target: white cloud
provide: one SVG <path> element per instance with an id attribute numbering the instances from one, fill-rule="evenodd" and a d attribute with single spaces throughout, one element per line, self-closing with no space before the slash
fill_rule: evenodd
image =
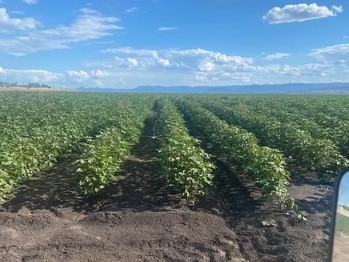
<path id="1" fill-rule="evenodd" d="M 57 84 L 61 81 L 63 80 L 63 74 L 59 73 L 55 73 L 44 70 L 31 69 L 25 70 L 12 69 L 8 69 L 0 67 L 0 72 L 1 80 L 4 82 L 8 82 L 29 83 L 35 82 L 37 83 L 50 84 L 54 83 Z"/>
<path id="2" fill-rule="evenodd" d="M 204 61 L 200 63 L 199 66 L 199 70 L 202 71 L 211 71 L 215 68 L 215 64 L 209 61 L 205 62 Z"/>
<path id="3" fill-rule="evenodd" d="M 160 58 L 159 57 L 158 62 L 161 66 L 166 67 L 170 66 L 170 61 L 167 59 Z"/>
<path id="4" fill-rule="evenodd" d="M 101 61 L 97 63 L 88 64 L 91 68 L 97 66 L 109 71 L 111 76 L 115 79 L 128 79 L 123 83 L 118 83 L 123 85 L 127 84 L 133 86 L 140 84 L 160 84 L 167 85 L 170 83 L 177 85 L 188 85 L 205 84 L 209 83 L 214 84 L 221 84 L 233 81 L 251 82 L 249 72 L 245 72 L 253 62 L 252 58 L 238 56 L 234 56 L 203 49 L 188 49 L 184 50 L 170 49 L 152 50 L 154 49 L 137 49 L 129 47 L 118 48 L 103 50 L 102 52 L 114 56 L 108 61 Z"/>
<path id="5" fill-rule="evenodd" d="M 30 30 L 35 29 L 38 25 L 40 23 L 33 18 L 29 18 L 31 17 L 21 19 L 19 18 L 11 18 L 9 14 L 7 12 L 6 8 L 0 8 L 0 31 L 7 32 L 5 31 L 12 30 Z"/>
<path id="6" fill-rule="evenodd" d="M 250 64 L 253 62 L 253 59 L 245 57 L 239 56 L 235 56 L 227 55 L 222 53 L 198 48 L 199 49 L 178 50 L 172 50 L 171 49 L 170 54 L 177 56 L 184 57 L 195 57 L 199 59 L 208 59 L 217 63 L 225 64 L 242 66 Z"/>
<path id="7" fill-rule="evenodd" d="M 282 59 L 286 58 L 290 56 L 290 54 L 286 53 L 275 53 L 273 54 L 267 55 L 265 58 L 265 60 L 271 61 L 272 60 Z"/>
<path id="8" fill-rule="evenodd" d="M 128 9 L 127 8 L 126 13 L 133 13 L 137 11 L 138 11 L 139 8 L 137 7 L 133 7 Z"/>
<path id="9" fill-rule="evenodd" d="M 343 12 L 343 10 L 342 6 L 337 6 L 333 5 L 332 8 L 332 9 L 335 13 L 339 13 Z"/>
<path id="10" fill-rule="evenodd" d="M 104 78 L 109 77 L 109 73 L 107 71 L 98 69 L 96 70 L 95 70 L 91 72 L 92 76 L 94 76 L 98 78 Z"/>
<path id="11" fill-rule="evenodd" d="M 88 73 L 85 71 L 82 70 L 78 71 L 67 71 L 67 73 L 69 76 L 81 78 L 89 78 Z"/>
<path id="12" fill-rule="evenodd" d="M 122 47 L 118 48 L 113 48 L 100 51 L 103 53 L 123 54 L 127 54 L 139 56 L 157 56 L 158 52 L 157 50 L 145 49 L 137 49 L 130 47 Z"/>
<path id="13" fill-rule="evenodd" d="M 75 87 L 104 87 L 127 88 L 142 85 L 207 85 L 212 86 L 242 84 L 256 84 L 298 82 L 349 82 L 349 44 L 340 44 L 312 50 L 308 54 L 314 61 L 306 63 L 292 64 L 278 63 L 278 60 L 266 60 L 265 57 L 253 58 L 239 56 L 203 49 L 186 49 L 182 50 L 172 49 L 139 49 L 127 47 L 103 50 L 104 56 L 110 56 L 106 60 L 98 61 L 93 61 L 77 70 L 69 70 L 60 73 L 41 70 L 19 70 L 0 67 L 0 80 L 11 82 L 38 82 L 54 86 Z M 270 54 L 275 58 L 286 57 L 285 53 Z"/>
<path id="14" fill-rule="evenodd" d="M 239 56 L 231 56 L 217 52 L 201 49 L 189 49 L 185 50 L 167 49 L 158 50 L 146 49 L 136 49 L 129 47 L 123 47 L 121 48 L 109 49 L 101 51 L 104 53 L 110 53 L 115 55 L 113 62 L 117 66 L 126 67 L 124 66 L 130 65 L 135 66 L 135 63 L 130 64 L 130 59 L 134 59 L 137 60 L 137 66 L 141 68 L 151 68 L 168 67 L 185 70 L 201 70 L 204 68 L 208 68 L 215 67 L 215 65 L 219 65 L 221 67 L 242 67 L 251 63 L 253 59 Z M 211 64 L 211 66 L 202 66 L 205 65 Z"/>
<path id="15" fill-rule="evenodd" d="M 114 17 L 103 16 L 98 12 L 94 10 L 86 8 L 80 9 L 80 14 L 72 24 L 67 26 L 62 25 L 55 28 L 38 30 L 30 30 L 23 35 L 11 38 L 0 38 L 0 52 L 17 55 L 21 55 L 42 50 L 52 50 L 69 48 L 70 44 L 89 40 L 98 39 L 110 35 L 113 30 L 124 29 L 116 24 L 119 20 L 118 18 Z"/>
<path id="16" fill-rule="evenodd" d="M 271 24 L 282 23 L 297 22 L 301 22 L 309 20 L 323 18 L 332 16 L 336 16 L 339 13 L 343 12 L 343 8 L 340 6 L 333 6 L 329 8 L 325 6 L 319 6 L 315 3 L 311 4 L 307 4 L 287 5 L 281 8 L 279 7 L 275 7 L 269 10 L 267 14 L 263 16 L 263 19 L 267 21 Z"/>
<path id="17" fill-rule="evenodd" d="M 128 57 L 127 60 L 128 61 L 130 66 L 138 66 L 138 62 L 137 59 L 131 58 Z"/>
<path id="18" fill-rule="evenodd" d="M 312 57 L 316 58 L 317 61 L 321 63 L 329 64 L 333 63 L 340 64 L 345 64 L 349 65 L 349 44 L 339 44 L 337 45 L 333 45 L 325 47 L 324 48 L 314 49 L 312 53 L 311 54 Z"/>
<path id="19" fill-rule="evenodd" d="M 318 82 L 349 81 L 349 65 L 341 67 L 341 71 L 337 70 L 338 66 L 334 64 L 326 64 L 317 60 L 313 63 L 309 63 L 293 65 L 273 63 L 265 64 L 268 61 L 277 61 L 277 59 L 284 59 L 292 55 L 287 53 L 279 53 L 271 54 L 259 59 L 239 56 L 235 56 L 203 49 L 188 49 L 184 50 L 168 49 L 157 50 L 147 49 L 136 49 L 129 47 L 104 50 L 103 53 L 114 55 L 114 60 L 105 61 L 95 65 L 110 70 L 110 75 L 117 79 L 121 75 L 125 83 L 119 83 L 119 85 L 125 85 L 136 86 L 136 83 L 145 84 L 180 85 L 214 85 L 279 83 L 292 82 Z M 336 46 L 329 49 L 313 50 L 312 57 L 315 53 L 323 55 L 340 49 L 342 55 L 348 47 Z M 168 61 L 165 65 L 160 63 L 161 59 Z M 131 63 L 131 59 L 137 60 L 137 64 Z M 126 77 L 129 75 L 133 77 Z M 150 81 L 150 74 L 152 77 Z"/>
<path id="20" fill-rule="evenodd" d="M 35 4 L 39 1 L 35 0 L 23 0 L 21 1 L 27 4 Z"/>
<path id="21" fill-rule="evenodd" d="M 158 31 L 167 31 L 178 30 L 178 28 L 176 27 L 160 27 L 159 26 Z"/>

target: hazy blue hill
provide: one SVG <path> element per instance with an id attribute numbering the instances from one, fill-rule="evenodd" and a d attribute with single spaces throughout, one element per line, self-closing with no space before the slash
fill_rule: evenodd
<path id="1" fill-rule="evenodd" d="M 131 89 L 103 88 L 79 88 L 80 91 L 99 92 L 112 92 L 145 93 L 221 93 L 244 94 L 292 94 L 296 93 L 305 94 L 317 93 L 322 94 L 349 94 L 349 83 L 320 83 L 322 84 L 314 83 L 293 83 L 289 84 L 281 84 L 259 85 L 249 85 L 215 86 L 197 86 L 193 87 L 187 86 L 141 86 Z"/>

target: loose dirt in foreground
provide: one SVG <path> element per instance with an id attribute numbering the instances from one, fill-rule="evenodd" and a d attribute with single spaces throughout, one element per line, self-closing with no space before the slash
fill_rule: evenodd
<path id="1" fill-rule="evenodd" d="M 139 144 L 134 148 L 132 157 L 128 158 L 117 178 L 91 203 L 84 201 L 74 190 L 69 167 L 75 156 L 70 156 L 60 162 L 48 173 L 39 175 L 23 184 L 1 207 L 0 218 L 0 261 L 14 262 L 23 261 L 192 261 L 326 261 L 330 208 L 332 189 L 308 177 L 301 176 L 299 171 L 293 173 L 293 183 L 289 191 L 297 201 L 308 221 L 299 220 L 295 215 L 277 211 L 271 214 L 264 200 L 255 188 L 241 177 L 232 178 L 233 169 L 218 159 L 215 186 L 207 197 L 201 197 L 195 205 L 189 206 L 176 194 L 166 187 L 164 178 L 156 173 L 155 142 L 150 131 L 145 131 Z M 261 222 L 270 222 L 268 227 Z"/>
<path id="2" fill-rule="evenodd" d="M 337 236 L 336 236 L 334 240 L 333 258 L 333 262 L 345 262 L 349 261 L 349 255 L 348 251 L 349 241 L 349 236 L 347 235 L 342 234 Z"/>

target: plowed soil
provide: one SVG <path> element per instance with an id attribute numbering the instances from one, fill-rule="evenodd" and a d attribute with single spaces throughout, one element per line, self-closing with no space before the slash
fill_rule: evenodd
<path id="1" fill-rule="evenodd" d="M 155 147 L 156 141 L 151 138 L 150 128 L 146 128 L 138 145 L 134 148 L 132 156 L 127 159 L 121 171 L 117 173 L 114 181 L 107 186 L 103 192 L 93 199 L 88 201 L 84 199 L 74 190 L 73 181 L 74 174 L 69 171 L 75 156 L 71 155 L 59 161 L 52 170 L 36 176 L 22 184 L 7 201 L 1 205 L 0 220 L 0 261 L 8 262 L 25 261 L 208 261 L 326 261 L 332 188 L 322 184 L 301 170 L 294 168 L 292 175 L 291 195 L 295 198 L 306 219 L 299 219 L 294 213 L 271 209 L 258 191 L 222 159 L 216 159 L 215 185 L 206 197 L 200 197 L 194 205 L 182 200 L 177 193 L 166 187 L 166 181 L 158 172 Z"/>

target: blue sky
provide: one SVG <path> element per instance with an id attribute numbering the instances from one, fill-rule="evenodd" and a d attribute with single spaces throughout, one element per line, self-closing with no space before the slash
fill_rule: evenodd
<path id="1" fill-rule="evenodd" d="M 349 2 L 344 0 L 329 1 L 237 0 L 94 0 L 88 1 L 0 0 L 0 81 L 24 83 L 35 82 L 64 87 L 104 87 L 129 88 L 141 85 L 235 85 L 304 82 L 349 82 Z"/>
<path id="2" fill-rule="evenodd" d="M 339 186 L 339 188 L 338 193 L 339 191 L 338 198 L 338 204 L 342 204 L 348 206 L 349 206 L 349 171 L 347 171 L 343 177 L 342 176 Z"/>

